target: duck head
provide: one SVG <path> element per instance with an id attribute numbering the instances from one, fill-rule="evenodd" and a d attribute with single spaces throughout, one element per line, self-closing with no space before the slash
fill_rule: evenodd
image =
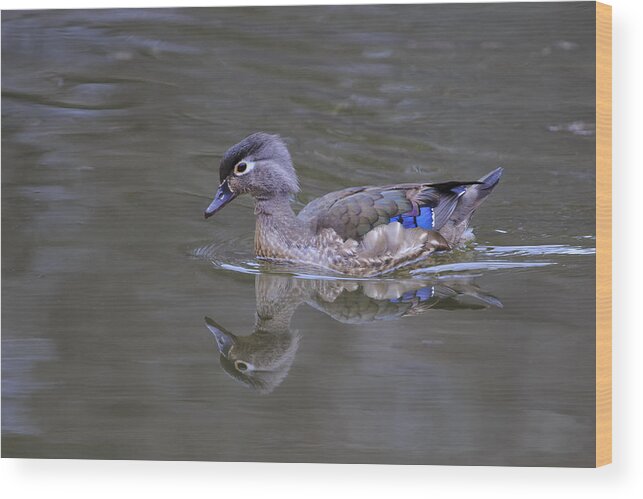
<path id="1" fill-rule="evenodd" d="M 287 324 L 283 328 L 264 329 L 258 323 L 253 334 L 244 336 L 238 336 L 229 332 L 209 317 L 205 317 L 206 326 L 216 339 L 217 348 L 220 354 L 219 361 L 225 372 L 238 381 L 262 394 L 271 393 L 286 377 L 294 360 L 298 348 L 299 338 L 298 333 L 290 331 Z"/>
<path id="2" fill-rule="evenodd" d="M 290 196 L 299 191 L 298 181 L 289 152 L 284 142 L 279 136 L 257 131 L 229 149 L 224 155 L 219 167 L 220 185 L 214 199 L 206 209 L 204 215 L 206 219 L 213 215 L 238 196 L 244 194 L 249 194 L 258 200 L 265 200 L 280 196 Z"/>

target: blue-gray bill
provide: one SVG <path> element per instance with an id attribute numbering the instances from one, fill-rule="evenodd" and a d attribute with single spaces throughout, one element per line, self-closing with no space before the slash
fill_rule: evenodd
<path id="1" fill-rule="evenodd" d="M 230 190 L 227 179 L 219 187 L 214 199 L 204 212 L 204 218 L 206 219 L 213 215 L 236 197 L 236 194 Z"/>
<path id="2" fill-rule="evenodd" d="M 229 332 L 213 320 L 206 316 L 205 318 L 206 326 L 215 337 L 217 342 L 217 346 L 219 351 L 222 355 L 227 356 L 230 350 L 234 344 L 236 339 L 235 335 Z"/>

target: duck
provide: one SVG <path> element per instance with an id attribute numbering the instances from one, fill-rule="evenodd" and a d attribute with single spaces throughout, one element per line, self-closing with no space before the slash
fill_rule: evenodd
<path id="1" fill-rule="evenodd" d="M 295 313 L 303 303 L 344 324 L 364 325 L 363 331 L 370 331 L 369 324 L 380 321 L 394 321 L 427 313 L 433 310 L 477 310 L 502 308 L 502 301 L 483 290 L 475 282 L 475 276 L 460 276 L 456 278 L 424 279 L 380 279 L 372 280 L 356 279 L 303 279 L 283 273 L 258 273 L 254 279 L 256 304 L 254 328 L 251 334 L 234 334 L 212 318 L 205 316 L 205 325 L 214 337 L 220 365 L 227 374 L 240 383 L 262 395 L 271 393 L 285 380 L 294 362 L 301 340 L 300 332 L 291 325 Z"/>
<path id="2" fill-rule="evenodd" d="M 473 214 L 498 183 L 503 173 L 501 166 L 476 181 L 450 181 L 434 183 L 402 183 L 379 186 L 349 187 L 326 194 L 310 202 L 296 214 L 291 203 L 301 189 L 291 156 L 284 140 L 278 135 L 257 131 L 225 151 L 219 167 L 219 186 L 213 200 L 203 213 L 207 220 L 239 196 L 250 195 L 254 200 L 255 227 L 254 250 L 258 259 L 310 266 L 345 275 L 371 277 L 382 275 L 423 261 L 435 253 L 451 251 L 471 241 L 470 221 Z"/>

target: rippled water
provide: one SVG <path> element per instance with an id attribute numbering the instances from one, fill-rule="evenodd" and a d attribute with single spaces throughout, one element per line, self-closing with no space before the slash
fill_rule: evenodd
<path id="1" fill-rule="evenodd" d="M 592 3 L 221 9 L 3 11 L 2 20 L 2 407 L 3 456 L 29 457 L 313 461 L 586 466 L 594 464 L 595 179 L 594 174 L 594 7 Z M 258 262 L 252 255 L 254 219 L 251 200 L 242 198 L 205 223 L 201 214 L 217 186 L 219 157 L 228 147 L 256 129 L 282 134 L 288 142 L 303 185 L 298 207 L 323 193 L 351 185 L 478 178 L 498 165 L 506 167 L 502 182 L 474 217 L 477 245 L 382 279 L 343 279 L 310 269 Z"/>

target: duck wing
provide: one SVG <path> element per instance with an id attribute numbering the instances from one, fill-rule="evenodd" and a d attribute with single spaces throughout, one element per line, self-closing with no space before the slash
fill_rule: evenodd
<path id="1" fill-rule="evenodd" d="M 328 228 L 332 229 L 345 240 L 349 238 L 360 240 L 375 227 L 393 222 L 399 222 L 406 228 L 414 228 L 418 227 L 429 230 L 439 230 L 447 221 L 456 208 L 458 199 L 465 193 L 467 186 L 479 183 L 454 181 L 434 184 L 421 183 L 397 184 L 385 186 L 376 186 L 354 187 L 330 193 L 312 201 L 299 213 L 298 218 L 308 223 L 316 233 Z"/>

